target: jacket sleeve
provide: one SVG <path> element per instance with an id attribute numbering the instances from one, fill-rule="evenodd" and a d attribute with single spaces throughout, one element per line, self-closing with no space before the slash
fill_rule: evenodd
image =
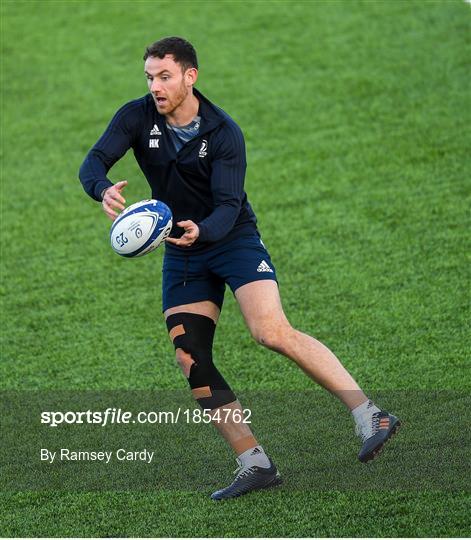
<path id="1" fill-rule="evenodd" d="M 79 175 L 80 180 L 85 191 L 89 196 L 98 201 L 102 200 L 101 194 L 104 189 L 114 184 L 107 177 L 107 173 L 111 168 L 127 151 L 133 145 L 134 133 L 132 113 L 128 104 L 121 108 L 115 115 L 103 134 L 87 155 L 80 168 Z"/>
<path id="2" fill-rule="evenodd" d="M 228 234 L 233 227 L 239 215 L 244 193 L 244 184 L 246 168 L 246 158 L 244 138 L 240 129 L 235 123 L 226 123 L 219 134 L 220 142 L 216 141 L 216 147 L 214 157 L 212 161 L 211 188 L 215 208 L 209 216 L 199 223 L 199 241 L 216 242 Z"/>

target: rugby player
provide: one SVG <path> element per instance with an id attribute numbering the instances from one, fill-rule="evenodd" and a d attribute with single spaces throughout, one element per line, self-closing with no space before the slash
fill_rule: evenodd
<path id="1" fill-rule="evenodd" d="M 145 48 L 144 71 L 149 91 L 145 96 L 129 102 L 119 109 L 104 133 L 85 158 L 79 174 L 86 193 L 101 203 L 105 213 L 113 221 L 125 207 L 124 190 L 128 181 L 112 182 L 107 175 L 112 166 L 131 148 L 150 186 L 152 198 L 165 202 L 172 211 L 175 223 L 166 242 L 163 266 L 163 311 L 170 337 L 176 350 L 176 358 L 199 405 L 211 411 L 213 423 L 236 453 L 238 466 L 234 481 L 228 486 L 213 493 L 212 498 L 218 500 L 239 496 L 254 490 L 276 486 L 282 482 L 279 472 L 243 418 L 242 406 L 213 361 L 212 352 L 213 338 L 223 302 L 226 282 L 234 294 L 250 332 L 256 342 L 291 359 L 310 377 L 343 402 L 352 414 L 362 443 L 358 458 L 363 462 L 373 459 L 401 424 L 396 417 L 380 409 L 370 400 L 332 352 L 316 339 L 292 327 L 283 312 L 274 265 L 258 231 L 255 214 L 244 190 L 246 163 L 244 138 L 236 122 L 195 88 L 198 76 L 197 54 L 189 42 L 179 37 L 167 37 Z"/>

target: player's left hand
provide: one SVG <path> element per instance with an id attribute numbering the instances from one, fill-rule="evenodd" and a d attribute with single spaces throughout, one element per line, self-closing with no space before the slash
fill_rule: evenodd
<path id="1" fill-rule="evenodd" d="M 181 247 L 188 247 L 192 245 L 197 239 L 199 235 L 199 228 L 197 224 L 190 220 L 183 221 L 177 222 L 177 226 L 184 228 L 185 232 L 180 238 L 175 238 L 167 237 L 166 240 L 168 242 Z"/>

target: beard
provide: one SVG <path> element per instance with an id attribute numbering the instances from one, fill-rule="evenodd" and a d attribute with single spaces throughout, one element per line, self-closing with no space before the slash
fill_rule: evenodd
<path id="1" fill-rule="evenodd" d="M 183 80 L 179 88 L 171 99 L 167 97 L 168 103 L 166 107 L 165 114 L 168 115 L 173 113 L 178 107 L 182 105 L 182 104 L 189 95 L 189 90 L 185 85 Z"/>

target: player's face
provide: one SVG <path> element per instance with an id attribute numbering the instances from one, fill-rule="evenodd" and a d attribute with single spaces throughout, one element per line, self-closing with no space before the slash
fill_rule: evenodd
<path id="1" fill-rule="evenodd" d="M 154 99 L 157 109 L 160 114 L 167 115 L 172 114 L 187 98 L 191 97 L 191 88 L 196 80 L 197 72 L 196 68 L 190 68 L 183 72 L 180 64 L 175 62 L 172 55 L 166 55 L 163 59 L 152 57 L 147 58 L 145 62 L 145 73 L 149 89 Z"/>

